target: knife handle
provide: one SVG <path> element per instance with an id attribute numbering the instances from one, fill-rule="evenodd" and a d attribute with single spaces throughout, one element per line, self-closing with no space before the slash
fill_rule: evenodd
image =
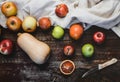
<path id="1" fill-rule="evenodd" d="M 101 70 L 102 69 L 115 63 L 118 61 L 116 58 L 112 58 L 112 59 L 102 64 L 99 64 L 98 69 Z"/>

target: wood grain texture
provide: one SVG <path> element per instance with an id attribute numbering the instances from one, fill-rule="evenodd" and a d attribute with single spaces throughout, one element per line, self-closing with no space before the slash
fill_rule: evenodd
<path id="1" fill-rule="evenodd" d="M 51 30 L 46 32 L 41 31 L 38 27 L 34 33 L 31 34 L 34 36 L 39 40 L 46 42 L 51 48 L 50 58 L 48 60 L 45 64 L 41 65 L 37 65 L 31 61 L 31 60 L 23 50 L 18 46 L 16 42 L 17 38 L 17 33 L 14 33 L 10 31 L 7 29 L 2 29 L 2 34 L 0 40 L 7 38 L 11 39 L 14 43 L 14 52 L 9 56 L 2 56 L 4 55 L 0 54 L 0 82 L 52 82 L 55 78 L 55 82 L 119 82 L 120 80 L 120 38 L 110 30 L 106 30 L 99 27 L 97 27 L 93 26 L 93 27 L 85 31 L 81 39 L 80 39 L 76 41 L 72 40 L 69 35 L 69 32 L 66 28 L 65 31 L 65 36 L 60 40 L 55 40 L 51 35 Z M 118 59 L 118 62 L 115 64 L 93 74 L 85 78 L 81 78 L 82 74 L 92 67 L 100 63 L 102 63 L 114 57 Z M 63 76 L 59 70 L 59 66 L 62 61 L 66 59 L 69 59 L 75 62 L 76 68 L 73 74 L 69 76 Z M 84 58 L 81 53 L 81 48 L 84 43 L 92 43 L 95 47 L 95 51 L 94 56 L 90 59 L 89 60 Z M 99 46 L 94 43 L 92 37 L 93 33 L 97 31 L 102 31 L 106 33 L 106 40 L 104 44 Z M 74 45 L 75 49 L 76 50 L 74 55 L 72 58 L 68 58 L 63 55 L 63 48 L 65 44 L 70 44 Z"/>

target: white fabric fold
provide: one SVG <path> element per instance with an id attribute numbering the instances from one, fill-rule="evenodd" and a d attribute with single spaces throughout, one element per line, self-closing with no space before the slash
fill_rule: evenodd
<path id="1" fill-rule="evenodd" d="M 94 25 L 95 25 L 102 28 L 107 29 L 112 29 L 115 33 L 120 36 L 120 32 L 118 33 L 119 30 L 118 29 L 120 29 L 120 0 L 4 0 L 0 1 L 0 7 L 2 3 L 6 1 L 11 1 L 15 2 L 19 10 L 17 16 L 21 18 L 22 19 L 28 15 L 34 16 L 37 20 L 44 16 L 50 17 L 51 20 L 53 25 L 59 25 L 63 27 L 64 28 L 68 28 L 69 30 L 70 25 L 74 23 L 81 23 L 83 24 L 85 29 L 87 29 Z M 55 9 L 58 4 L 61 4 L 59 3 L 64 3 L 68 6 L 69 10 L 69 12 L 66 17 L 62 18 L 59 18 L 55 13 Z M 5 23 L 6 21 L 6 17 L 0 12 L 0 23 L 5 29 L 5 27 L 7 28 Z M 117 29 L 117 32 L 116 30 Z"/>

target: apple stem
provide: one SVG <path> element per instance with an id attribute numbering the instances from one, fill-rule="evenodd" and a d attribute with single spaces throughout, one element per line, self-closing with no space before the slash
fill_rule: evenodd
<path id="1" fill-rule="evenodd" d="M 10 6 L 11 5 L 6 5 L 6 8 L 9 8 Z"/>

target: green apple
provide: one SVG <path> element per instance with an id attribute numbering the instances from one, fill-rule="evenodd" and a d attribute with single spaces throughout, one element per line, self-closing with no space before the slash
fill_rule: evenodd
<path id="1" fill-rule="evenodd" d="M 52 31 L 52 36 L 56 39 L 61 39 L 64 35 L 64 29 L 60 26 L 55 26 L 53 30 Z"/>
<path id="2" fill-rule="evenodd" d="M 94 46 L 92 44 L 88 43 L 87 43 L 83 45 L 82 48 L 82 53 L 84 57 L 91 57 L 94 53 Z"/>

